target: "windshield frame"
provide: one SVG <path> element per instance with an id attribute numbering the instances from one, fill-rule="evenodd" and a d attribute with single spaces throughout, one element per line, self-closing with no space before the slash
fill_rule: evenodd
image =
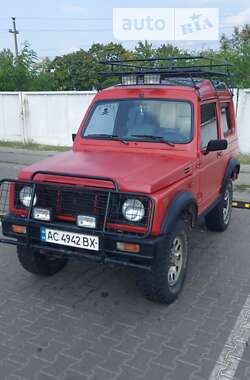
<path id="1" fill-rule="evenodd" d="M 176 145 L 185 145 L 189 144 L 193 141 L 194 137 L 194 105 L 192 101 L 188 99 L 164 98 L 151 98 L 130 97 L 126 98 L 121 98 L 101 99 L 94 102 L 89 112 L 87 117 L 82 125 L 80 135 L 82 139 L 90 140 L 113 141 L 119 141 L 111 138 L 109 139 L 99 137 L 96 138 L 84 136 L 85 129 L 86 129 L 91 118 L 97 106 L 103 103 L 108 103 L 128 101 L 136 100 L 145 101 L 159 101 L 188 103 L 191 108 L 191 122 L 190 139 L 184 142 L 175 141 L 169 140 L 170 143 Z M 150 139 L 144 138 L 125 138 L 119 137 L 123 140 L 129 142 L 145 142 L 150 143 L 165 144 L 164 141 Z"/>

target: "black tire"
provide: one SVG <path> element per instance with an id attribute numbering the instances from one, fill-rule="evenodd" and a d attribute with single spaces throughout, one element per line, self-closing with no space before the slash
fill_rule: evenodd
<path id="1" fill-rule="evenodd" d="M 206 214 L 205 221 L 206 227 L 210 230 L 214 231 L 221 232 L 225 231 L 230 223 L 231 217 L 232 208 L 233 190 L 232 182 L 233 181 L 229 180 L 226 185 L 223 194 L 222 199 L 211 212 L 207 215 Z"/>
<path id="2" fill-rule="evenodd" d="M 51 276 L 55 274 L 62 269 L 63 269 L 67 262 L 67 259 L 61 258 L 56 258 L 53 256 L 49 256 L 42 254 L 37 250 L 27 248 L 22 246 L 17 246 L 17 254 L 19 261 L 24 269 L 33 274 L 41 276 Z"/>
<path id="3" fill-rule="evenodd" d="M 152 266 L 152 270 L 149 272 L 142 273 L 139 282 L 139 286 L 147 299 L 164 304 L 169 304 L 175 301 L 182 289 L 185 281 L 188 264 L 188 230 L 186 225 L 183 220 L 179 219 L 174 226 L 171 232 L 166 237 L 164 243 L 165 247 L 158 252 L 157 251 L 156 257 Z M 173 245 L 178 237 L 182 243 L 183 252 L 182 256 L 183 260 L 177 282 L 174 284 L 169 281 L 173 276 L 172 268 L 174 267 L 172 260 Z"/>

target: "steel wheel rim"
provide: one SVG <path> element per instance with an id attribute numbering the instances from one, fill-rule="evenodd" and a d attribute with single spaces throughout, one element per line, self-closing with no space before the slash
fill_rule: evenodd
<path id="1" fill-rule="evenodd" d="M 170 287 L 172 287 L 176 285 L 180 277 L 180 275 L 182 271 L 183 263 L 183 259 L 184 245 L 182 240 L 180 236 L 176 236 L 173 242 L 170 255 L 170 264 L 168 270 L 168 283 Z"/>
<path id="2" fill-rule="evenodd" d="M 227 188 L 225 192 L 224 199 L 223 215 L 224 223 L 227 224 L 228 224 L 230 218 L 231 210 L 231 199 L 229 189 Z"/>

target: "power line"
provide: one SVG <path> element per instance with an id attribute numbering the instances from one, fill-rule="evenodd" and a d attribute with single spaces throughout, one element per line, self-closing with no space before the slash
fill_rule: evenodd
<path id="1" fill-rule="evenodd" d="M 23 20 L 59 20 L 57 21 L 64 20 L 72 20 L 89 21 L 112 21 L 112 18 L 104 18 L 78 17 L 18 17 L 18 19 Z M 5 20 L 9 18 L 10 17 L 0 17 L 1 20 Z"/>
<path id="2" fill-rule="evenodd" d="M 59 33 L 64 32 L 105 32 L 112 31 L 112 29 L 111 28 L 95 29 L 96 28 L 88 29 L 84 29 L 81 28 L 77 29 L 22 29 L 23 32 L 59 32 Z"/>
<path id="3" fill-rule="evenodd" d="M 30 32 L 35 33 L 46 32 L 44 33 L 51 32 L 99 32 L 108 32 L 112 31 L 112 28 L 98 28 L 100 29 L 94 28 L 84 28 L 86 29 L 80 28 L 76 28 L 72 29 L 64 28 L 60 29 L 54 28 L 42 28 L 38 29 L 28 28 L 21 28 L 22 33 L 23 32 Z M 228 25 L 220 25 L 219 28 L 221 29 L 239 27 L 244 27 L 245 25 L 246 24 L 230 25 L 226 24 Z M 0 29 L 0 32 L 7 32 L 7 29 Z M 11 33 L 15 33 L 10 29 L 9 32 Z M 16 30 L 16 35 L 20 32 Z"/>
<path id="4" fill-rule="evenodd" d="M 40 33 L 46 32 L 44 33 L 51 32 L 59 32 L 57 33 L 66 32 L 111 32 L 112 30 L 111 28 L 95 29 L 25 29 L 21 28 L 22 33 L 23 32 Z M 4 29 L 0 29 L 0 32 L 5 33 L 3 32 L 7 32 L 8 31 Z M 10 30 L 9 31 L 10 33 Z"/>

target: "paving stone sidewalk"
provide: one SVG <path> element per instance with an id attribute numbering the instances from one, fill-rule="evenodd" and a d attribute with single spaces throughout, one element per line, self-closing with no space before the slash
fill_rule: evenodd
<path id="1" fill-rule="evenodd" d="M 143 298 L 136 287 L 137 274 L 128 270 L 103 267 L 87 263 L 72 262 L 61 272 L 50 278 L 38 278 L 24 271 L 17 261 L 14 247 L 0 246 L 0 380 L 124 380 L 208 380 L 224 347 L 250 292 L 250 279 L 249 275 L 250 261 L 250 212 L 233 209 L 232 224 L 224 234 L 208 232 L 201 226 L 192 233 L 190 244 L 190 259 L 187 283 L 178 301 L 169 307 L 152 303 Z M 245 342 L 242 358 L 238 360 L 238 366 L 234 380 L 250 380 L 250 342 Z M 235 339 L 230 348 L 231 355 L 226 356 L 221 364 L 227 372 L 233 365 L 232 357 L 239 355 L 242 349 Z M 13 176 L 20 166 L 12 163 L 3 163 L 0 167 L 0 174 Z M 222 375 L 221 380 L 231 379 Z"/>

